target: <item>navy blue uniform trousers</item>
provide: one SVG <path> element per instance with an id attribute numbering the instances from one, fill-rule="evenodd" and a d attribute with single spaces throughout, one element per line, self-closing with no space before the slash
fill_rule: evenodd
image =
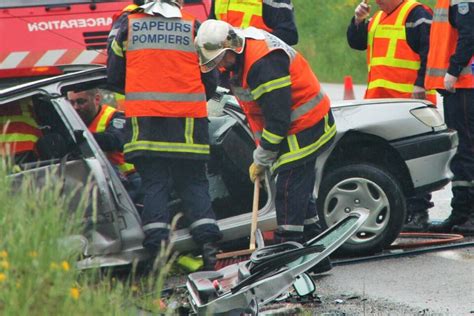
<path id="1" fill-rule="evenodd" d="M 160 249 L 161 241 L 169 239 L 169 224 L 171 219 L 167 204 L 173 186 L 182 201 L 186 222 L 190 224 L 189 228 L 194 241 L 200 245 L 205 243 L 218 241 L 222 236 L 216 223 L 209 193 L 209 184 L 206 174 L 206 162 L 202 160 L 154 157 L 141 157 L 134 160 L 134 164 L 142 179 L 142 189 L 144 193 L 144 207 L 141 215 L 143 228 L 145 233 L 144 247 L 151 252 L 156 252 Z"/>

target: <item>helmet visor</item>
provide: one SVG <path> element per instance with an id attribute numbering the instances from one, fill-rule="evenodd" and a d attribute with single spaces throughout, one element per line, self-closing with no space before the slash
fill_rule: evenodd
<path id="1" fill-rule="evenodd" d="M 226 53 L 227 49 L 223 50 L 218 54 L 218 55 L 211 59 L 206 62 L 205 59 L 200 59 L 201 61 L 200 66 L 201 72 L 206 73 L 211 71 L 215 68 L 217 67 L 217 66 L 224 57 L 225 53 Z"/>

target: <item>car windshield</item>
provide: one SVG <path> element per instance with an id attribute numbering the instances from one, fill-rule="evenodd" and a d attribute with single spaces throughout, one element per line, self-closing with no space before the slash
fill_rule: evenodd
<path id="1" fill-rule="evenodd" d="M 2 0 L 0 4 L 0 8 L 28 7 L 37 6 L 65 5 L 73 4 L 90 3 L 116 2 L 131 2 L 127 0 L 42 0 L 44 1 L 38 0 Z"/>

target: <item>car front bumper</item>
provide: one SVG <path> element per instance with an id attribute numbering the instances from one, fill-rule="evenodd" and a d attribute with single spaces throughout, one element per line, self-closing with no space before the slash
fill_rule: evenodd
<path id="1" fill-rule="evenodd" d="M 415 137 L 398 141 L 392 143 L 393 147 L 398 151 L 405 162 L 411 175 L 415 192 L 430 192 L 441 188 L 451 180 L 452 176 L 449 166 L 452 158 L 456 152 L 458 144 L 458 136 L 456 130 L 445 130 L 440 132 Z"/>

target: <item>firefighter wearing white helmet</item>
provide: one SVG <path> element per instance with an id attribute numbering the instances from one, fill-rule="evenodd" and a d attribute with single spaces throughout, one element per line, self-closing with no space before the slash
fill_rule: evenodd
<path id="1" fill-rule="evenodd" d="M 200 27 L 195 42 L 200 60 L 201 71 L 205 72 L 217 67 L 231 72 L 231 89 L 245 113 L 254 136 L 257 146 L 253 154 L 253 162 L 248 170 L 252 181 L 263 175 L 266 169 L 270 170 L 276 178 L 277 193 L 275 201 L 278 227 L 275 233 L 276 242 L 291 240 L 301 242 L 312 237 L 318 233 L 317 216 L 312 195 L 315 183 L 315 158 L 331 144 L 336 133 L 336 128 L 330 108 L 329 98 L 322 90 L 318 80 L 303 56 L 281 40 L 269 33 L 252 27 L 243 30 L 234 28 L 224 21 L 207 20 Z"/>
<path id="2" fill-rule="evenodd" d="M 229 24 L 225 22 L 216 20 L 208 20 L 201 25 L 202 30 L 198 33 L 195 42 L 200 60 L 201 71 L 206 73 L 214 69 L 224 56 L 224 55 L 227 50 L 231 50 L 238 54 L 242 53 L 245 41 L 245 37 L 241 34 L 237 34 L 236 30 Z"/>
<path id="3" fill-rule="evenodd" d="M 160 0 L 146 3 L 137 10 L 131 12 L 120 27 L 111 47 L 113 52 L 108 58 L 108 84 L 118 92 L 124 89 L 125 95 L 124 107 L 126 117 L 130 119 L 130 123 L 126 127 L 126 143 L 123 148 L 126 162 L 132 162 L 141 176 L 144 195 L 144 205 L 141 216 L 145 238 L 142 245 L 152 255 L 148 267 L 151 271 L 153 258 L 159 254 L 161 245 L 168 242 L 170 230 L 170 214 L 167 206 L 172 184 L 182 200 L 189 229 L 195 243 L 201 247 L 205 270 L 213 270 L 216 262 L 217 247 L 216 243 L 222 236 L 216 221 L 209 194 L 209 184 L 206 175 L 206 164 L 210 154 L 206 99 L 212 97 L 216 88 L 216 73 L 200 74 L 197 53 L 193 44 L 199 23 L 194 17 L 181 10 L 182 1 L 174 0 Z"/>

